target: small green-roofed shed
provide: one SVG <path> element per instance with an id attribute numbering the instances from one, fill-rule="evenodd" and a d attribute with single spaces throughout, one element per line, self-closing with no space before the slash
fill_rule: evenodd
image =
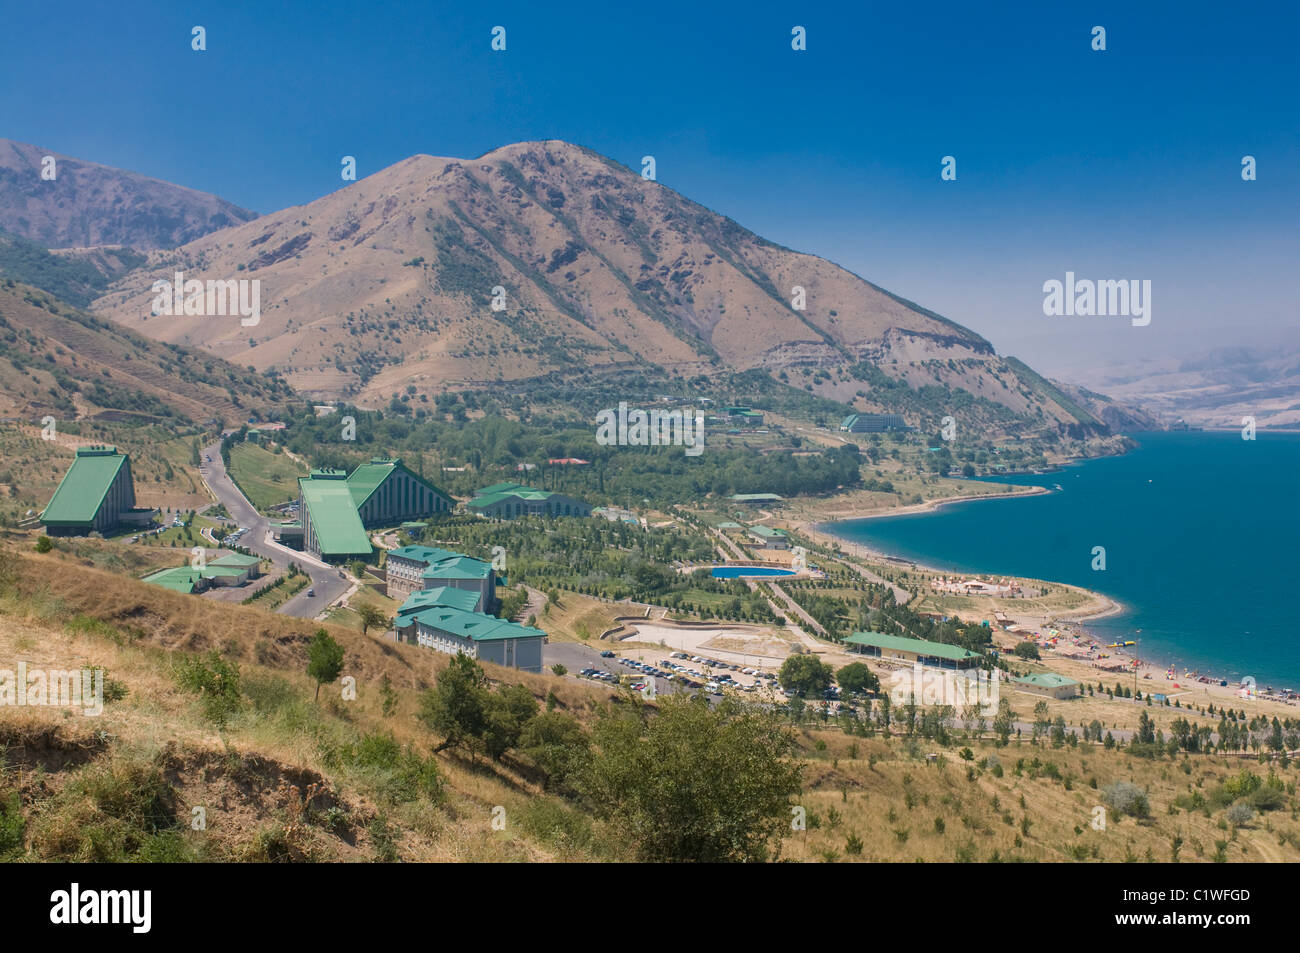
<path id="1" fill-rule="evenodd" d="M 209 561 L 208 566 L 233 567 L 246 568 L 259 566 L 261 561 L 259 557 L 240 553 L 231 553 Z"/>
<path id="2" fill-rule="evenodd" d="M 199 570 L 186 566 L 161 570 L 144 577 L 143 581 L 186 594 L 194 593 L 200 585 L 202 575 Z"/>
<path id="3" fill-rule="evenodd" d="M 1071 698 L 1079 693 L 1080 683 L 1076 680 L 1053 672 L 1041 672 L 1013 678 L 1013 682 L 1020 691 L 1061 699 Z"/>

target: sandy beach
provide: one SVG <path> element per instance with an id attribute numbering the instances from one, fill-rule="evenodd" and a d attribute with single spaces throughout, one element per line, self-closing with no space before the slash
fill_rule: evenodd
<path id="1" fill-rule="evenodd" d="M 1038 642 L 1045 661 L 1050 661 L 1056 669 L 1085 683 L 1111 685 L 1117 680 L 1131 688 L 1136 647 L 1110 647 L 1110 640 L 1088 631 L 1085 623 L 1122 614 L 1126 610 L 1117 600 L 1094 590 L 1055 581 L 1015 577 L 1023 585 L 1046 584 L 1076 592 L 1086 599 L 1082 607 L 1051 612 L 1028 611 L 1017 599 L 988 599 L 989 613 L 997 607 L 1015 614 L 1018 624 L 1012 631 L 999 631 L 998 645 L 1008 650 L 1021 638 Z M 1185 668 L 1166 658 L 1139 659 L 1137 669 L 1138 690 L 1176 697 L 1181 695 L 1240 701 L 1238 682 L 1206 672 L 1185 673 Z M 895 555 L 840 536 L 828 530 L 831 520 L 820 519 L 791 522 L 791 527 L 823 545 L 869 563 L 943 575 L 951 571 Z M 974 495 L 929 501 L 888 510 L 835 517 L 834 522 L 931 512 L 951 503 L 1007 498 L 1003 496 Z M 1259 675 L 1259 700 L 1271 700 L 1294 707 L 1296 701 L 1263 695 L 1267 679 Z M 1046 487 L 1030 487 L 1014 496 L 1027 496 L 1053 492 Z M 1056 650 L 1049 646 L 1053 629 L 1059 633 Z M 1167 677 L 1171 664 L 1175 665 L 1173 678 Z M 1119 671 L 1108 670 L 1119 665 Z"/>

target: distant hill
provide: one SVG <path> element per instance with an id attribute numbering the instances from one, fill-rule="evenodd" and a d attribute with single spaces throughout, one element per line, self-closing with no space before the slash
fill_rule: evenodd
<path id="1" fill-rule="evenodd" d="M 1096 369 L 1087 375 L 1094 386 L 1104 388 L 1109 395 L 1128 404 L 1139 404 L 1165 423 L 1184 422 L 1191 426 L 1238 429 L 1244 416 L 1254 416 L 1258 428 L 1300 428 L 1300 340 L 1291 339 L 1264 346 L 1215 348 L 1189 357 L 1138 361 Z"/>
<path id="2" fill-rule="evenodd" d="M 85 307 L 102 294 L 110 282 L 144 263 L 146 255 L 129 248 L 107 246 L 93 249 L 73 249 L 51 252 L 42 245 L 24 238 L 0 232 L 0 278 L 9 278 L 44 290 L 63 300 L 80 307 Z"/>
<path id="3" fill-rule="evenodd" d="M 110 246 L 126 246 L 147 251 L 175 247 L 214 231 L 254 219 L 257 215 L 210 194 L 133 173 L 65 156 L 31 145 L 0 138 L 0 229 L 50 248 Z M 46 182 L 41 176 L 43 158 L 51 154 L 56 160 L 56 179 Z"/>
<path id="4" fill-rule="evenodd" d="M 947 413 L 986 429 L 1015 429 L 1019 434 L 1106 431 L 1105 423 L 1021 363 L 1004 359 L 980 335 L 869 283 L 829 261 L 778 246 L 653 181 L 587 149 L 557 141 L 512 144 L 473 160 L 414 156 L 319 200 L 204 236 L 173 252 L 155 253 L 144 268 L 115 283 L 93 309 L 153 338 L 198 346 L 242 364 L 277 369 L 302 393 L 377 407 L 412 388 L 416 396 L 532 380 L 551 374 L 615 375 L 633 367 L 708 383 L 718 372 L 758 370 L 802 390 L 865 410 L 898 410 L 914 424 L 936 427 Z M 238 321 L 152 315 L 152 282 L 181 270 L 187 279 L 260 278 L 263 313 L 258 327 L 242 327 Z M 503 311 L 489 307 L 496 287 L 505 291 Z M 805 309 L 791 307 L 798 287 L 805 291 Z"/>
<path id="5" fill-rule="evenodd" d="M 37 422 L 46 413 L 65 420 L 79 418 L 205 421 L 216 416 L 228 423 L 243 422 L 252 414 L 270 411 L 292 394 L 284 383 L 193 349 L 158 343 L 70 306 L 46 292 L 7 279 L 0 282 L 0 416 Z"/>

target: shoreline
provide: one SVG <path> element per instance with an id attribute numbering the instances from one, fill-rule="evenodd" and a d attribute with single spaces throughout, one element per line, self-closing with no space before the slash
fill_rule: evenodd
<path id="1" fill-rule="evenodd" d="M 1240 686 L 1227 677 L 1191 669 L 1176 659 L 1159 656 L 1139 658 L 1130 647 L 1112 646 L 1086 627 L 1087 623 L 1122 615 L 1128 610 L 1121 602 L 1101 592 L 1054 580 L 1032 580 L 1077 591 L 1089 599 L 1090 605 L 1045 616 L 1036 614 L 1026 619 L 1025 632 L 1007 634 L 1038 643 L 1044 657 L 1090 668 L 1100 676 L 1115 675 L 1125 678 L 1132 677 L 1136 669 L 1137 679 L 1173 685 L 1179 693 L 1186 693 L 1193 686 L 1211 694 L 1234 698 Z M 829 521 L 813 520 L 796 522 L 795 528 L 824 544 L 836 545 L 847 555 L 924 572 L 949 574 L 953 571 L 887 552 L 836 533 L 829 527 L 848 522 L 938 512 L 946 504 L 1033 496 L 1054 492 L 1051 488 L 1035 486 L 1021 492 L 997 495 L 984 494 L 926 501 L 889 510 Z M 1060 631 L 1057 639 L 1085 649 L 1083 657 L 1057 656 L 1047 633 L 1051 628 Z M 1254 697 L 1294 705 L 1279 696 L 1265 694 L 1262 689 L 1269 680 L 1267 676 L 1255 679 L 1262 690 Z M 1145 691 L 1168 694 L 1148 685 Z M 1101 665 L 1103 652 L 1110 671 Z M 913 594 L 914 601 L 923 598 L 923 593 Z M 1123 666 L 1123 671 L 1112 670 L 1117 663 Z M 973 575 L 988 576 L 984 571 Z M 1167 675 L 1172 668 L 1175 676 Z"/>

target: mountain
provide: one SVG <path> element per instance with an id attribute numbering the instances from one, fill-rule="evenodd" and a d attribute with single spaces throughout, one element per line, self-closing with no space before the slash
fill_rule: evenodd
<path id="1" fill-rule="evenodd" d="M 84 313 L 45 292 L 7 279 L 0 282 L 0 417 L 37 421 L 47 413 L 65 421 L 73 418 L 206 421 L 216 416 L 228 423 L 243 422 L 253 413 L 270 412 L 291 394 L 287 385 L 244 367 L 238 367 L 197 350 L 155 342 L 106 320 Z"/>
<path id="2" fill-rule="evenodd" d="M 66 249 L 51 251 L 37 243 L 21 237 L 0 232 L 0 279 L 7 278 L 42 289 L 65 301 L 83 308 L 102 294 L 110 282 L 144 263 L 147 258 L 138 251 L 120 246 L 104 246 L 87 249 Z"/>
<path id="3" fill-rule="evenodd" d="M 0 138 L 0 230 L 49 248 L 110 246 L 126 246 L 142 250 L 173 248 L 213 231 L 252 220 L 257 216 L 216 196 L 133 173 L 53 153 L 32 145 Z M 47 155 L 55 158 L 55 178 L 49 182 L 42 178 L 43 160 Z"/>
<path id="4" fill-rule="evenodd" d="M 1182 421 L 1189 425 L 1210 428 L 1241 428 L 1243 416 L 1254 416 L 1258 428 L 1295 428 L 1300 425 L 1300 340 L 1289 339 L 1262 346 L 1214 348 L 1188 357 L 1138 361 L 1096 369 L 1088 373 L 1090 382 L 1121 402 L 1142 405 L 1167 424 Z"/>
<path id="5" fill-rule="evenodd" d="M 760 369 L 799 388 L 866 410 L 901 410 L 913 423 L 935 425 L 949 411 L 995 426 L 1104 429 L 1102 422 L 1021 363 L 1001 358 L 981 336 L 878 287 L 826 260 L 784 248 L 588 149 L 556 141 L 509 145 L 472 160 L 417 155 L 318 200 L 205 236 L 174 251 L 153 254 L 145 267 L 114 283 L 93 309 L 157 339 L 199 346 L 241 364 L 277 369 L 302 393 L 378 407 L 409 387 L 424 395 L 558 374 L 615 374 L 624 369 L 649 367 L 686 378 Z M 262 315 L 256 328 L 232 318 L 153 316 L 152 283 L 181 271 L 187 279 L 260 279 Z M 493 288 L 504 289 L 504 310 L 491 310 Z M 796 286 L 805 289 L 806 308 L 791 307 Z"/>

